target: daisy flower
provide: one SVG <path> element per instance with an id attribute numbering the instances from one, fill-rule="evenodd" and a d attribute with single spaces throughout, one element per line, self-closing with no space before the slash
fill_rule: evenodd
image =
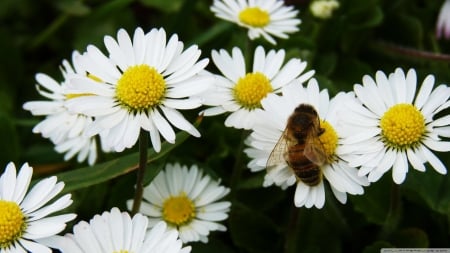
<path id="1" fill-rule="evenodd" d="M 183 242 L 187 242 L 198 241 L 207 242 L 210 231 L 226 231 L 226 227 L 218 222 L 227 219 L 231 204 L 229 201 L 217 201 L 229 193 L 229 189 L 223 186 L 220 186 L 218 181 L 214 181 L 210 176 L 204 175 L 197 166 L 188 167 L 177 164 L 167 164 L 165 170 L 161 171 L 149 185 L 144 188 L 143 202 L 141 204 L 140 212 L 148 216 L 150 228 L 162 220 L 166 222 L 170 228 L 178 231 Z M 130 209 L 132 202 L 131 200 L 127 202 Z"/>
<path id="2" fill-rule="evenodd" d="M 113 207 L 110 212 L 105 212 L 100 215 L 95 215 L 89 222 L 81 221 L 73 227 L 73 234 L 69 234 L 52 238 L 46 242 L 63 253 L 89 253 L 93 252 L 100 253 L 125 252 L 136 253 L 187 253 L 191 251 L 191 247 L 182 248 L 182 243 L 176 231 L 167 231 L 167 225 L 163 222 L 157 223 L 154 228 L 147 232 L 148 222 L 146 217 L 138 213 L 131 218 L 129 214 L 125 212 L 120 212 L 119 208 Z"/>
<path id="3" fill-rule="evenodd" d="M 261 36 L 269 42 L 273 44 L 277 44 L 275 40 L 272 36 L 284 39 L 287 39 L 289 33 L 293 33 L 299 30 L 297 26 L 301 23 L 300 19 L 296 18 L 298 11 L 291 6 L 285 6 L 284 1 L 278 0 L 214 0 L 213 4 L 210 9 L 217 17 L 237 24 L 240 26 L 248 29 L 248 37 L 252 40 Z"/>
<path id="4" fill-rule="evenodd" d="M 93 165 L 97 158 L 97 145 L 94 137 L 85 137 L 86 128 L 93 122 L 92 118 L 86 115 L 77 113 L 69 112 L 64 103 L 75 96 L 67 92 L 67 88 L 68 76 L 77 73 L 83 75 L 87 74 L 81 67 L 77 59 L 79 53 L 75 50 L 72 55 L 73 68 L 66 59 L 62 63 L 61 70 L 64 80 L 60 83 L 49 76 L 40 72 L 36 76 L 37 83 L 36 87 L 40 95 L 49 99 L 42 101 L 31 101 L 24 103 L 23 108 L 29 111 L 35 116 L 45 116 L 45 118 L 33 128 L 32 132 L 41 134 L 45 138 L 50 139 L 55 146 L 55 150 L 60 153 L 65 153 L 64 159 L 68 160 L 77 155 L 77 162 L 82 162 L 87 159 L 89 164 Z"/>
<path id="5" fill-rule="evenodd" d="M 262 101 L 262 109 L 257 110 L 258 119 L 250 135 L 246 140 L 247 147 L 244 151 L 252 160 L 247 164 L 251 171 L 255 172 L 263 170 L 269 165 L 263 186 L 267 187 L 274 184 L 284 189 L 295 184 L 296 186 L 294 201 L 295 206 L 300 207 L 304 206 L 308 208 L 313 207 L 322 208 L 325 201 L 325 178 L 329 184 L 334 195 L 341 203 L 346 203 L 347 197 L 346 193 L 357 195 L 363 194 L 363 187 L 368 185 L 367 178 L 357 176 L 358 172 L 356 168 L 350 166 L 343 158 L 342 152 L 345 148 L 341 142 L 341 137 L 340 115 L 341 103 L 350 97 L 346 94 L 340 93 L 330 101 L 327 90 L 320 91 L 316 79 L 311 79 L 306 88 L 297 82 L 284 87 L 281 96 L 270 94 Z M 277 163 L 269 164 L 268 160 L 279 141 L 285 132 L 288 120 L 295 110 L 301 103 L 314 107 L 318 114 L 320 127 L 323 131 L 318 137 L 323 147 L 325 162 L 319 167 L 317 182 L 310 182 L 296 175 L 284 157 L 286 150 L 278 151 Z"/>
<path id="6" fill-rule="evenodd" d="M 120 29 L 117 34 L 117 42 L 113 37 L 105 36 L 104 41 L 109 56 L 104 55 L 96 46 L 88 45 L 87 50 L 79 60 L 88 73 L 96 77 L 96 81 L 84 75 L 73 75 L 70 81 L 70 92 L 74 94 L 89 94 L 89 96 L 79 96 L 68 101 L 67 106 L 71 110 L 91 116 L 96 118 L 88 131 L 88 135 L 94 135 L 100 133 L 107 133 L 105 141 L 106 146 L 118 152 L 131 147 L 136 143 L 141 129 L 149 132 L 153 148 L 159 152 L 161 147 L 160 134 L 170 143 L 175 143 L 175 133 L 171 124 L 177 128 L 183 130 L 196 137 L 201 136 L 197 130 L 178 110 L 197 108 L 202 105 L 200 99 L 192 97 L 206 89 L 213 79 L 208 75 L 200 74 L 208 63 L 208 59 L 198 60 L 201 53 L 196 44 L 183 51 L 183 43 L 179 41 L 177 35 L 171 36 L 167 42 L 164 29 L 154 29 L 145 34 L 141 28 L 136 28 L 132 40 L 124 29 Z"/>
<path id="7" fill-rule="evenodd" d="M 444 141 L 440 137 L 450 137 L 449 127 L 450 119 L 449 115 L 437 116 L 439 112 L 449 107 L 450 88 L 445 85 L 440 85 L 433 89 L 435 80 L 433 75 L 428 75 L 423 81 L 416 95 L 417 79 L 415 69 L 410 69 L 406 74 L 399 68 L 387 76 L 382 71 L 377 71 L 374 79 L 367 75 L 363 77 L 362 84 L 355 84 L 354 89 L 357 100 L 349 100 L 345 120 L 348 131 L 344 140 L 348 149 L 359 154 L 348 161 L 353 166 L 360 166 L 359 175 L 368 175 L 368 180 L 375 183 L 381 176 L 392 168 L 392 176 L 395 183 L 400 184 L 404 181 L 410 165 L 418 171 L 425 171 L 425 163 L 429 163 L 436 171 L 442 174 L 446 174 L 446 167 L 432 151 L 446 152 L 450 151 L 450 142 Z"/>
<path id="8" fill-rule="evenodd" d="M 227 112 L 231 112 L 224 124 L 228 127 L 251 129 L 255 118 L 255 109 L 261 108 L 261 100 L 271 93 L 275 93 L 279 92 L 281 88 L 296 79 L 302 83 L 312 77 L 315 71 L 311 70 L 303 73 L 307 66 L 306 62 L 295 58 L 290 60 L 282 66 L 286 55 L 284 50 L 271 50 L 266 54 L 263 46 L 258 46 L 255 51 L 253 62 L 252 71 L 247 74 L 244 56 L 239 48 L 234 47 L 230 56 L 223 48 L 219 51 L 212 50 L 212 60 L 223 75 L 224 76 L 216 75 L 215 86 L 204 95 L 204 104 L 214 106 L 203 111 L 205 116 L 215 115 Z"/>
<path id="9" fill-rule="evenodd" d="M 15 252 L 39 252 L 50 253 L 52 252 L 42 241 L 59 233 L 66 227 L 66 223 L 74 219 L 76 214 L 63 214 L 48 216 L 52 214 L 60 211 L 69 206 L 72 202 L 71 195 L 67 194 L 55 200 L 49 204 L 64 187 L 64 182 L 57 183 L 57 179 L 55 176 L 41 180 L 34 185 L 32 189 L 28 191 L 33 172 L 33 169 L 26 163 L 22 165 L 18 174 L 17 174 L 15 165 L 10 161 L 0 178 L 0 253 Z"/>
<path id="10" fill-rule="evenodd" d="M 316 17 L 322 19 L 329 19 L 332 15 L 335 10 L 339 8 L 340 4 L 338 1 L 334 0 L 313 0 L 315 1 L 311 2 L 309 7 L 312 14 Z"/>
<path id="11" fill-rule="evenodd" d="M 436 27 L 436 36 L 438 39 L 441 38 L 450 39 L 450 0 L 445 0 L 445 2 L 443 3 L 438 15 Z"/>

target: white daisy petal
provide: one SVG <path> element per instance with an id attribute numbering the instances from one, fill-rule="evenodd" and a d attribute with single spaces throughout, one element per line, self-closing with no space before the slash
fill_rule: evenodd
<path id="1" fill-rule="evenodd" d="M 52 252 L 48 247 L 38 243 L 36 243 L 32 241 L 20 239 L 19 242 L 28 252 L 45 253 L 50 253 Z M 26 251 L 21 251 L 20 247 L 19 249 L 19 252 L 24 252 Z"/>
<path id="2" fill-rule="evenodd" d="M 295 206 L 300 207 L 304 205 L 308 196 L 310 189 L 308 186 L 302 183 L 297 183 L 297 186 L 295 191 L 294 202 Z"/>
<path id="3" fill-rule="evenodd" d="M 417 154 L 412 150 L 408 149 L 407 151 L 408 161 L 410 162 L 414 169 L 419 170 L 417 171 L 425 172 L 426 169 L 424 165 L 424 160 L 423 162 Z"/>
<path id="4" fill-rule="evenodd" d="M 288 38 L 287 34 L 298 31 L 297 25 L 302 22 L 294 17 L 298 14 L 298 10 L 294 10 L 292 6 L 285 6 L 282 1 L 263 1 L 241 0 L 214 0 L 213 4 L 210 8 L 213 13 L 219 18 L 232 22 L 247 29 L 249 38 L 254 39 L 262 36 L 269 42 L 273 44 L 277 43 L 271 35 L 281 38 Z M 250 8 L 257 9 L 258 11 L 267 13 L 267 17 L 262 17 L 262 14 L 248 13 L 245 16 L 240 14 L 246 11 L 249 11 Z M 252 22 L 259 19 L 262 25 L 254 25 Z M 246 16 L 251 16 L 252 20 L 247 20 Z"/>
<path id="5" fill-rule="evenodd" d="M 414 105 L 421 110 L 423 106 L 427 102 L 428 98 L 432 91 L 434 85 L 435 79 L 433 75 L 428 75 L 423 82 L 416 97 Z"/>
<path id="6" fill-rule="evenodd" d="M 394 84 L 396 84 L 392 87 L 394 91 L 395 101 L 398 103 L 407 103 L 406 98 L 408 94 L 407 95 L 406 82 L 406 77 L 402 69 L 401 68 L 397 68 L 393 74 L 389 76 L 389 80 Z M 410 72 L 412 71 L 414 70 L 410 70 Z"/>
<path id="7" fill-rule="evenodd" d="M 375 82 L 372 78 L 368 76 L 364 76 L 363 78 L 363 82 L 364 86 L 356 85 L 354 87 L 355 94 L 363 99 L 365 104 L 369 110 L 373 111 L 376 115 L 383 115 L 384 111 L 384 109 L 381 105 L 383 104 L 380 96 L 378 96 L 376 91 Z"/>
<path id="8" fill-rule="evenodd" d="M 0 252 L 52 252 L 46 243 L 40 242 L 40 239 L 54 236 L 65 228 L 66 223 L 76 218 L 76 214 L 59 214 L 49 217 L 50 214 L 58 213 L 70 205 L 72 202 L 70 193 L 55 200 L 55 196 L 62 190 L 64 183 L 56 181 L 56 177 L 47 178 L 38 180 L 30 192 L 28 191 L 33 169 L 26 163 L 22 165 L 19 172 L 17 174 L 15 163 L 9 162 L 6 167 L 0 178 L 0 206 L 3 211 L 2 217 L 16 217 L 3 224 L 3 227 L 17 232 L 13 233 L 2 231 L 2 247 L 0 247 Z M 52 203 L 47 205 L 48 201 L 53 201 Z M 20 223 L 16 218 L 20 218 Z"/>
<path id="9" fill-rule="evenodd" d="M 443 85 L 439 85 L 430 95 L 427 102 L 420 111 L 425 115 L 427 119 L 431 118 L 426 116 L 436 113 L 436 110 L 442 105 L 446 102 L 447 102 L 450 96 L 450 89 L 447 87 Z"/>
<path id="10" fill-rule="evenodd" d="M 111 92 L 106 85 L 102 86 L 86 76 L 86 71 L 80 59 L 81 55 L 76 51 L 72 53 L 73 67 L 67 60 L 63 60 L 62 65 L 60 68 L 64 79 L 60 84 L 45 74 L 37 74 L 36 79 L 38 83 L 36 87 L 39 93 L 50 100 L 47 101 L 32 101 L 24 103 L 23 108 L 30 111 L 34 115 L 47 116 L 33 128 L 33 132 L 42 134 L 43 137 L 51 140 L 57 149 L 62 150 L 57 152 L 65 153 L 65 159 L 67 160 L 78 155 L 77 161 L 84 162 L 88 157 L 97 157 L 97 148 L 90 148 L 91 145 L 96 145 L 93 137 L 86 137 L 85 135 L 93 120 L 87 113 L 94 115 L 103 113 L 108 110 L 101 106 L 83 106 L 84 99 L 91 101 L 90 95 L 95 93 L 110 94 Z M 85 93 L 86 86 L 92 86 L 96 89 L 91 93 Z M 99 105 L 108 104 L 109 100 L 105 101 L 92 101 Z M 78 100 L 82 102 L 79 106 L 73 105 L 74 100 Z M 91 159 L 88 164 L 92 165 L 95 159 Z M 65 146 L 63 150 L 60 146 L 63 142 Z"/>
<path id="11" fill-rule="evenodd" d="M 407 91 L 405 95 L 405 99 L 406 103 L 410 103 L 411 104 L 413 103 L 416 91 L 417 81 L 417 77 L 416 73 L 414 69 L 410 69 L 407 73 L 406 78 L 406 87 Z"/>
<path id="12" fill-rule="evenodd" d="M 291 81 L 295 79 L 295 77 L 299 76 L 301 72 L 300 69 L 300 63 L 301 63 L 300 59 L 291 59 L 277 74 L 272 80 L 272 85 L 275 87 L 281 87 L 285 84 L 287 84 L 291 82 Z"/>
<path id="13" fill-rule="evenodd" d="M 367 186 L 369 183 L 366 177 L 358 175 L 358 170 L 353 168 L 344 160 L 348 157 L 357 156 L 361 149 L 357 147 L 347 149 L 345 145 L 360 145 L 359 143 L 365 141 L 372 141 L 373 137 L 379 134 L 379 130 L 368 129 L 372 132 L 362 134 L 357 139 L 343 143 L 344 139 L 340 137 L 341 127 L 336 127 L 342 116 L 332 108 L 344 106 L 346 96 L 341 95 L 331 101 L 326 90 L 320 90 L 317 80 L 311 79 L 305 87 L 297 83 L 289 85 L 283 87 L 281 95 L 269 94 L 262 102 L 262 108 L 255 111 L 256 118 L 261 119 L 253 126 L 251 134 L 244 143 L 249 146 L 244 151 L 252 160 L 247 164 L 251 171 L 259 171 L 264 170 L 270 157 L 270 168 L 265 176 L 263 186 L 267 187 L 274 184 L 284 189 L 296 183 L 294 199 L 295 206 L 300 207 L 304 206 L 308 208 L 314 207 L 321 208 L 325 205 L 325 194 L 324 185 L 326 180 L 334 190 L 337 198 L 342 202 L 346 202 L 346 193 L 353 194 L 363 194 L 363 186 Z M 313 114 L 308 104 L 315 109 L 321 121 L 320 125 L 325 130 L 319 138 L 323 138 L 323 145 L 332 140 L 333 145 L 338 147 L 329 151 L 330 161 L 321 165 L 316 175 L 307 178 L 301 174 L 295 174 L 293 169 L 286 163 L 296 158 L 290 156 L 287 152 L 296 153 L 302 152 L 297 146 L 289 143 L 305 141 L 299 137 L 292 136 L 295 132 L 289 133 L 293 130 L 286 130 L 286 125 L 291 115 L 295 115 L 299 121 L 305 121 L 310 119 L 298 112 Z M 381 146 L 377 145 L 375 150 L 371 145 L 372 152 L 376 158 Z M 286 136 L 291 141 L 282 142 Z M 341 157 L 342 150 L 347 152 Z M 311 165 L 315 164 L 311 160 Z M 295 170 L 303 169 L 300 167 Z"/>
<path id="14" fill-rule="evenodd" d="M 425 139 L 423 144 L 427 146 L 429 148 L 435 151 L 443 152 L 447 152 L 450 151 L 450 142 L 438 141 L 433 140 L 429 139 Z"/>
<path id="15" fill-rule="evenodd" d="M 7 165 L 5 170 L 0 179 L 2 188 L 1 189 L 1 199 L 8 200 L 13 200 L 14 194 L 16 187 L 16 169 L 14 163 L 10 162 Z"/>
<path id="16" fill-rule="evenodd" d="M 393 166 L 393 172 L 392 177 L 393 175 L 393 181 L 397 184 L 402 184 L 406 177 L 406 173 L 408 172 L 408 163 L 407 159 L 406 154 L 402 153 L 396 157 L 396 160 Z"/>
<path id="17" fill-rule="evenodd" d="M 34 169 L 27 164 L 29 163 L 24 163 L 21 167 L 16 179 L 13 198 L 11 200 L 21 204 L 22 201 L 25 196 L 31 181 L 33 170 Z M 0 180 L 1 181 L 5 182 L 4 183 L 0 183 L 0 185 L 6 185 L 11 184 L 11 186 L 13 181 L 11 178 L 7 180 L 3 179 L 3 174 Z M 8 163 L 7 167 L 4 173 L 8 170 L 8 167 L 12 167 L 15 171 L 14 165 L 11 161 L 10 163 Z M 1 194 L 0 192 L 1 199 L 7 199 L 3 193 L 3 188 Z"/>
<path id="18" fill-rule="evenodd" d="M 244 58 L 241 51 L 235 47 L 232 52 L 233 58 L 223 49 L 218 52 L 214 50 L 211 53 L 212 59 L 214 63 L 224 76 L 229 79 L 233 82 L 237 82 L 238 79 L 245 74 L 245 67 Z M 244 71 L 240 68 L 237 66 L 244 66 Z"/>
<path id="19" fill-rule="evenodd" d="M 317 194 L 315 204 L 316 208 L 320 208 L 319 209 L 323 207 L 325 203 L 325 192 L 323 182 L 322 180 L 317 187 L 316 185 L 316 188 Z"/>
<path id="20" fill-rule="evenodd" d="M 153 110 L 150 116 L 153 118 L 155 125 L 158 130 L 161 134 L 168 142 L 173 143 L 175 142 L 175 133 L 172 128 L 167 121 L 167 120 L 162 117 L 158 110 Z"/>
<path id="21" fill-rule="evenodd" d="M 333 193 L 336 198 L 340 203 L 345 204 L 347 200 L 347 194 L 345 192 L 341 192 L 337 190 L 333 187 L 331 187 Z"/>
<path id="22" fill-rule="evenodd" d="M 176 127 L 187 132 L 196 137 L 200 137 L 200 134 L 194 125 L 193 125 L 186 120 L 180 112 L 173 109 L 164 107 L 160 107 L 164 114 L 167 118 L 171 124 L 172 124 Z"/>
<path id="23" fill-rule="evenodd" d="M 217 222 L 227 219 L 230 209 L 231 203 L 227 201 L 216 202 L 225 196 L 229 193 L 229 189 L 219 185 L 219 182 L 213 180 L 208 175 L 204 175 L 196 165 L 189 167 L 176 164 L 167 164 L 165 169 L 161 171 L 151 183 L 145 187 L 142 206 L 140 211 L 148 217 L 150 227 L 155 227 L 158 221 L 164 221 L 171 225 L 172 229 L 177 230 L 183 242 L 201 241 L 206 242 L 211 231 L 226 231 L 225 227 Z"/>
<path id="24" fill-rule="evenodd" d="M 92 45 L 87 47 L 87 52 L 77 58 L 84 73 L 71 73 L 68 91 L 72 95 L 65 103 L 70 112 L 81 113 L 94 118 L 83 135 L 93 137 L 99 133 L 103 145 L 102 150 L 112 150 L 119 152 L 132 147 L 136 144 L 141 129 L 149 132 L 152 146 L 158 153 L 161 148 L 160 135 L 171 144 L 175 142 L 175 132 L 170 123 L 179 129 L 186 131 L 195 136 L 201 135 L 193 125 L 186 121 L 182 115 L 177 110 L 199 108 L 203 102 L 199 95 L 209 89 L 215 79 L 210 73 L 204 70 L 209 60 L 200 58 L 201 52 L 195 44 L 183 51 L 183 42 L 178 40 L 178 35 L 173 35 L 168 39 L 165 30 L 161 28 L 155 28 L 146 33 L 139 26 L 133 34 L 129 34 L 122 28 L 117 33 L 117 37 L 105 36 L 104 41 L 107 52 L 108 58 L 96 47 Z M 91 142 L 86 142 L 86 147 L 75 146 L 67 149 L 69 142 L 65 142 L 68 153 L 66 157 L 75 156 L 79 151 L 79 160 L 83 158 L 92 161 L 94 156 L 86 153 L 97 148 L 90 148 Z M 53 139 L 60 137 L 54 134 Z M 165 114 L 159 113 L 161 108 Z M 82 128 L 77 125 L 77 130 Z M 64 149 L 60 144 L 59 149 Z"/>
<path id="25" fill-rule="evenodd" d="M 450 115 L 446 115 L 446 116 L 439 118 L 433 121 L 431 124 L 435 127 L 437 126 L 438 127 L 450 125 Z"/>
<path id="26" fill-rule="evenodd" d="M 439 173 L 445 175 L 447 172 L 445 165 L 439 160 L 440 159 L 425 147 L 423 145 L 421 148 L 421 152 L 425 157 L 432 167 Z"/>
<path id="27" fill-rule="evenodd" d="M 135 215 L 131 218 L 127 212 L 120 212 L 119 208 L 113 207 L 110 212 L 105 212 L 100 215 L 96 215 L 91 219 L 89 223 L 82 221 L 75 225 L 72 233 L 67 234 L 63 237 L 59 237 L 50 240 L 46 240 L 51 246 L 63 252 L 83 253 L 94 252 L 104 253 L 117 252 L 133 252 L 137 253 L 160 252 L 190 252 L 190 247 L 183 248 L 177 232 L 172 230 L 169 230 L 164 222 L 158 222 L 155 227 L 147 231 L 148 225 L 148 221 L 146 217 L 139 213 Z"/>
<path id="28" fill-rule="evenodd" d="M 307 64 L 299 59 L 291 59 L 282 67 L 285 55 L 285 50 L 269 50 L 267 53 L 262 46 L 257 46 L 254 53 L 253 60 L 253 65 L 250 67 L 253 72 L 247 73 L 243 54 L 239 48 L 233 48 L 231 57 L 223 48 L 219 52 L 212 50 L 212 59 L 218 69 L 222 72 L 223 76 L 216 75 L 215 89 L 206 90 L 201 96 L 203 101 L 209 101 L 204 104 L 215 106 L 204 111 L 206 116 L 211 116 L 226 112 L 232 113 L 227 118 L 225 122 L 225 126 L 241 129 L 250 129 L 254 127 L 257 120 L 254 112 L 260 109 L 267 97 L 280 92 L 284 87 L 298 85 L 312 77 L 315 71 L 310 71 L 301 75 Z M 283 125 L 283 120 L 279 122 Z M 219 97 L 217 93 L 221 94 Z"/>
<path id="29" fill-rule="evenodd" d="M 447 132 L 450 122 L 448 115 L 437 118 L 436 114 L 449 106 L 450 90 L 446 85 L 440 85 L 433 89 L 435 79 L 433 75 L 426 76 L 416 95 L 417 80 L 416 71 L 411 68 L 405 76 L 403 69 L 397 68 L 394 73 L 389 74 L 389 78 L 381 71 L 377 71 L 375 80 L 367 76 L 363 78 L 363 85 L 355 85 L 354 89 L 357 101 L 350 100 L 346 106 L 348 113 L 344 117 L 345 126 L 346 130 L 342 142 L 347 145 L 342 151 L 350 166 L 360 166 L 359 175 L 368 174 L 369 181 L 374 182 L 380 179 L 386 172 L 392 168 L 392 176 L 395 183 L 400 184 L 404 182 L 410 163 L 415 170 L 425 172 L 425 162 L 429 162 L 435 170 L 442 174 L 447 173 L 444 165 L 432 151 L 446 152 L 450 150 L 450 143 L 439 138 L 450 136 Z"/>
<path id="30" fill-rule="evenodd" d="M 396 159 L 396 151 L 388 150 L 387 150 L 384 156 L 376 168 L 369 174 L 368 178 L 370 182 L 374 182 L 378 181 L 379 178 L 390 169 L 391 169 Z"/>
<path id="31" fill-rule="evenodd" d="M 105 46 L 110 53 L 111 51 L 110 57 L 118 66 L 124 72 L 135 60 L 133 48 L 130 38 L 124 29 L 120 29 L 117 34 L 118 42 L 116 42 L 113 38 L 109 36 L 105 36 L 104 39 Z"/>

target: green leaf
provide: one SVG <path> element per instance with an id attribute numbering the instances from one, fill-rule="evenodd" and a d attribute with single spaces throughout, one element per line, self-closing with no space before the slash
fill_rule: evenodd
<path id="1" fill-rule="evenodd" d="M 87 14 L 90 12 L 90 8 L 86 5 L 80 0 L 68 0 L 64 1 L 60 1 L 56 2 L 57 7 L 65 13 L 76 16 L 82 16 Z"/>
<path id="2" fill-rule="evenodd" d="M 170 13 L 179 11 L 182 5 L 184 0 L 173 0 L 169 1 L 165 0 L 140 0 L 141 3 L 147 6 L 155 8 L 162 12 L 166 13 Z"/>
<path id="3" fill-rule="evenodd" d="M 376 241 L 370 245 L 366 246 L 363 251 L 363 253 L 380 253 L 382 248 L 394 248 L 394 246 L 390 243 L 386 241 Z"/>
<path id="4" fill-rule="evenodd" d="M 309 209 L 303 208 L 298 208 L 298 221 L 292 235 L 290 236 L 290 240 L 295 243 L 295 248 L 288 252 L 321 252 L 338 253 L 342 252 L 343 244 L 347 236 L 347 231 L 343 230 L 341 224 L 337 224 L 342 221 L 336 221 L 334 212 L 330 206 L 328 200 L 327 201 L 325 209 L 319 209 L 313 208 Z"/>
<path id="5" fill-rule="evenodd" d="M 349 14 L 349 16 L 347 22 L 349 26 L 349 29 L 353 30 L 357 30 L 370 28 L 375 27 L 381 24 L 383 20 L 384 17 L 382 9 L 378 6 L 374 6 L 373 8 L 369 8 L 363 11 Z"/>
<path id="6" fill-rule="evenodd" d="M 337 54 L 336 53 L 331 51 L 332 52 L 325 52 L 321 53 L 319 57 L 316 57 L 315 68 L 316 69 L 318 73 L 320 73 L 324 75 L 328 75 L 332 73 L 335 69 L 337 64 L 338 58 Z"/>
<path id="7" fill-rule="evenodd" d="M 195 38 L 195 40 L 187 43 L 187 45 L 196 44 L 199 46 L 201 46 L 213 40 L 222 34 L 226 33 L 230 31 L 234 24 L 233 24 L 229 22 L 218 22 L 211 27 L 206 31 Z"/>
<path id="8" fill-rule="evenodd" d="M 132 0 L 114 0 L 110 1 L 105 1 L 104 4 L 97 8 L 93 14 L 99 18 L 103 18 L 110 17 L 112 12 L 113 13 L 117 13 L 124 10 L 129 5 L 134 1 Z"/>
<path id="9" fill-rule="evenodd" d="M 433 168 L 428 167 L 428 171 L 424 173 L 411 169 L 408 173 L 406 180 L 403 185 L 405 189 L 405 195 L 410 199 L 417 202 L 422 202 L 428 207 L 442 214 L 446 215 L 450 214 L 450 177 L 446 175 L 442 175 L 435 172 Z"/>
<path id="10" fill-rule="evenodd" d="M 18 134 L 11 120 L 7 115 L 0 113 L 0 148 L 1 152 L 0 153 L 0 163 L 2 170 L 8 162 L 13 161 L 17 161 L 19 154 L 19 141 Z"/>
<path id="11" fill-rule="evenodd" d="M 285 191 L 280 188 L 276 186 L 266 187 L 260 187 L 258 188 L 239 189 L 237 193 L 237 198 L 241 203 L 245 203 L 247 207 L 256 210 L 263 211 L 267 210 L 271 208 L 277 208 L 284 199 L 288 198 L 290 203 L 293 198 L 292 191 Z"/>
<path id="12" fill-rule="evenodd" d="M 373 223 L 383 225 L 387 216 L 390 204 L 390 192 L 391 187 L 392 179 L 388 173 L 377 182 L 376 182 L 365 188 L 365 194 L 360 196 L 356 196 L 350 195 L 349 197 L 354 205 L 354 209 L 364 215 L 368 221 Z"/>
<path id="13" fill-rule="evenodd" d="M 235 245 L 246 250 L 248 252 L 262 253 L 267 252 L 277 252 L 277 238 L 281 238 L 277 232 L 276 227 L 269 219 L 260 212 L 249 209 L 243 205 L 238 203 L 233 203 L 229 219 L 230 225 L 230 231 L 232 239 Z"/>
<path id="14" fill-rule="evenodd" d="M 425 248 L 429 247 L 429 242 L 427 234 L 422 230 L 418 228 L 406 228 L 394 233 L 391 240 L 394 245 L 399 248 Z"/>
<path id="15" fill-rule="evenodd" d="M 223 235 L 223 232 L 215 232 L 211 235 L 209 235 L 208 242 L 209 243 L 197 242 L 191 244 L 192 248 L 192 252 L 199 253 L 212 253 L 210 252 L 219 253 L 232 253 L 236 252 L 236 251 L 232 249 L 230 243 L 228 243 L 224 240 L 219 240 L 222 238 L 215 238 L 214 235 L 221 236 Z"/>
<path id="16" fill-rule="evenodd" d="M 58 180 L 62 181 L 66 184 L 62 193 L 65 193 L 104 182 L 136 170 L 138 168 L 139 154 L 138 152 L 131 154 L 127 155 L 99 164 L 93 165 L 95 166 L 81 168 L 70 171 L 57 174 Z M 154 162 L 162 158 L 175 148 L 185 141 L 190 135 L 186 132 L 182 131 L 176 134 L 176 144 L 170 144 L 166 142 L 162 143 L 161 151 L 157 154 L 151 147 L 148 151 L 148 159 L 147 163 L 150 164 L 149 169 L 150 169 L 145 181 L 150 182 L 157 174 L 162 167 L 157 165 L 158 170 L 150 170 Z M 201 118 L 196 121 L 196 125 L 200 124 Z"/>

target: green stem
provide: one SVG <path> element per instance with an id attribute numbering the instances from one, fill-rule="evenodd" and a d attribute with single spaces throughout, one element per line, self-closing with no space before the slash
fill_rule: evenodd
<path id="1" fill-rule="evenodd" d="M 241 177 L 243 167 L 242 164 L 242 157 L 244 146 L 245 139 L 247 138 L 249 132 L 247 130 L 243 129 L 242 129 L 240 142 L 238 147 L 236 151 L 235 160 L 235 161 L 232 172 L 230 182 L 231 188 L 232 190 L 230 194 L 231 198 L 234 199 L 236 195 L 236 190 Z"/>
<path id="2" fill-rule="evenodd" d="M 389 236 L 396 228 L 397 227 L 400 220 L 401 212 L 401 205 L 400 186 L 394 182 L 392 182 L 391 188 L 390 207 L 384 224 L 382 228 L 381 235 L 382 238 L 385 238 Z"/>
<path id="3" fill-rule="evenodd" d="M 137 172 L 136 189 L 133 204 L 131 213 L 133 215 L 139 212 L 143 196 L 143 182 L 145 174 L 147 162 L 148 144 L 148 138 L 149 140 L 148 132 L 142 129 L 141 129 L 139 137 L 139 166 Z"/>
<path id="4" fill-rule="evenodd" d="M 69 16 L 68 14 L 61 14 L 54 20 L 52 24 L 35 38 L 30 44 L 30 49 L 34 49 L 40 46 L 47 41 L 48 38 L 63 26 L 66 21 L 68 20 Z"/>
<path id="5" fill-rule="evenodd" d="M 296 237 L 298 237 L 298 232 L 299 228 L 298 223 L 298 219 L 300 210 L 301 209 L 292 204 L 291 206 L 290 215 L 289 221 L 286 230 L 284 246 L 284 252 L 287 253 L 292 253 L 297 252 L 296 250 L 296 246 L 297 240 L 296 242 Z"/>
<path id="6" fill-rule="evenodd" d="M 378 49 L 382 52 L 395 54 L 405 56 L 410 58 L 425 59 L 429 60 L 438 61 L 450 62 L 450 55 L 447 54 L 437 53 L 426 51 L 419 50 L 417 49 L 400 46 L 395 44 L 382 41 L 377 41 L 373 43 L 372 42 L 372 46 L 377 49 Z"/>

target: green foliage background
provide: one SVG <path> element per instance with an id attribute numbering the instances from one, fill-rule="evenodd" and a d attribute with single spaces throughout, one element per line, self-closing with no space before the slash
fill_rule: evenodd
<path id="1" fill-rule="evenodd" d="M 261 39 L 248 43 L 246 31 L 230 23 L 217 19 L 209 9 L 212 0 L 111 0 L 59 0 L 1 0 L 0 5 L 0 102 L 0 168 L 4 168 L 7 162 L 14 161 L 17 166 L 27 161 L 34 167 L 36 178 L 55 174 L 66 183 L 65 191 L 72 192 L 74 201 L 70 209 L 78 214 L 78 219 L 89 220 L 93 215 L 117 206 L 125 210 L 124 200 L 132 198 L 137 160 L 137 147 L 120 154 L 104 154 L 97 165 L 91 168 L 73 161 L 63 162 L 62 156 L 54 151 L 50 142 L 30 131 L 40 120 L 22 109 L 22 104 L 27 101 L 42 99 L 36 91 L 34 75 L 42 71 L 58 80 L 62 78 L 58 67 L 63 59 L 70 59 L 72 50 L 84 51 L 88 43 L 102 48 L 104 35 L 115 35 L 120 27 L 132 32 L 138 25 L 147 31 L 154 27 L 163 27 L 169 35 L 176 32 L 186 45 L 198 44 L 204 57 L 209 57 L 212 49 L 230 49 L 237 46 L 252 53 L 255 45 L 286 50 L 287 58 L 298 57 L 308 61 L 308 69 L 314 69 L 321 88 L 327 88 L 332 95 L 339 91 L 350 91 L 355 83 L 360 83 L 364 74 L 373 76 L 378 69 L 389 73 L 401 66 L 404 70 L 416 68 L 419 83 L 429 74 L 434 74 L 438 84 L 449 81 L 450 42 L 436 39 L 434 33 L 438 11 L 443 1 L 425 0 L 341 0 L 341 6 L 330 20 L 319 20 L 310 14 L 307 0 L 289 0 L 299 11 L 302 22 L 299 31 L 286 40 L 278 40 L 276 48 Z M 397 187 L 392 185 L 390 173 L 368 187 L 363 196 L 350 196 L 347 204 L 341 205 L 328 191 L 325 207 L 319 210 L 293 207 L 294 186 L 284 191 L 276 187 L 262 188 L 263 173 L 251 173 L 246 169 L 247 157 L 239 149 L 243 135 L 241 131 L 224 127 L 225 116 L 203 118 L 199 126 L 202 137 L 198 139 L 179 132 L 176 145 L 166 145 L 158 156 L 151 152 L 147 183 L 163 167 L 164 163 L 177 161 L 189 165 L 195 163 L 233 189 L 228 198 L 232 203 L 230 218 L 225 222 L 228 232 L 212 232 L 209 244 L 194 243 L 192 252 L 261 252 L 377 252 L 384 247 L 450 247 L 450 181 L 447 175 L 439 175 L 430 167 L 425 174 L 410 169 L 405 183 Z M 448 154 L 441 152 L 440 157 L 447 166 L 450 162 Z M 198 112 L 190 112 L 185 116 L 194 121 Z M 210 62 L 209 70 L 216 71 Z"/>

